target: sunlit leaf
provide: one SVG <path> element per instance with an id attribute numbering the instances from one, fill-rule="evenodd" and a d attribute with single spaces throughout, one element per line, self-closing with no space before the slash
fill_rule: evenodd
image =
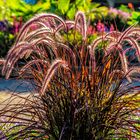
<path id="1" fill-rule="evenodd" d="M 74 6 L 71 8 L 70 9 L 67 13 L 67 15 L 69 19 L 73 19 L 76 12 L 76 10 Z"/>
<path id="2" fill-rule="evenodd" d="M 63 14 L 68 10 L 69 6 L 70 0 L 58 0 L 58 8 Z"/>

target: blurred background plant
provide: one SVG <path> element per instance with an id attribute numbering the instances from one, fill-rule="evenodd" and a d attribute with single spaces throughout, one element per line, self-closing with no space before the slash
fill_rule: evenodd
<path id="1" fill-rule="evenodd" d="M 13 44 L 14 42 L 13 28 L 12 25 L 6 20 L 2 20 L 4 21 L 0 21 L 0 57 L 2 57 L 6 56 L 6 53 Z"/>
<path id="2" fill-rule="evenodd" d="M 27 4 L 22 0 L 12 0 L 14 1 L 8 0 L 1 0 L 0 3 L 0 23 L 0 57 L 4 57 L 6 53 L 12 45 L 14 42 L 15 38 L 19 31 L 19 30 L 24 23 L 25 22 L 30 18 L 37 13 L 42 12 L 43 12 L 48 8 L 50 3 L 41 3 L 36 4 L 34 3 L 36 2 Z"/>
<path id="3" fill-rule="evenodd" d="M 9 49 L 15 38 L 19 31 L 19 30 L 25 22 L 36 14 L 39 13 L 46 12 L 44 13 L 49 12 L 54 13 L 64 18 L 65 19 L 74 19 L 74 17 L 75 13 L 79 10 L 84 12 L 85 13 L 89 23 L 92 23 L 89 25 L 91 25 L 88 30 L 88 36 L 91 41 L 97 37 L 101 32 L 107 32 L 110 30 L 118 29 L 120 31 L 126 29 L 129 25 L 133 25 L 134 23 L 138 23 L 139 26 L 139 11 L 135 11 L 135 7 L 132 3 L 128 3 L 128 5 L 120 5 L 122 6 L 116 8 L 112 8 L 113 1 L 109 1 L 110 5 L 110 7 L 108 7 L 104 6 L 99 3 L 92 2 L 91 0 L 57 0 L 59 1 L 53 0 L 2 0 L 0 2 L 0 20 L 3 25 L 1 25 L 0 29 L 5 28 L 4 24 L 6 20 L 6 27 L 8 25 L 8 28 L 6 28 L 6 31 L 1 30 L 0 36 L 1 40 L 0 45 L 3 49 L 3 51 L 0 55 L 1 57 L 5 56 L 8 47 Z"/>
<path id="4" fill-rule="evenodd" d="M 129 18 L 128 25 L 132 25 L 136 23 L 139 25 L 140 25 L 140 12 L 134 11 L 133 10 L 131 17 Z"/>

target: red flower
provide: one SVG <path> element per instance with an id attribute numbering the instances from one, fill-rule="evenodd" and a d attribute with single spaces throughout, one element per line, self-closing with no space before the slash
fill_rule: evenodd
<path id="1" fill-rule="evenodd" d="M 115 29 L 113 24 L 111 24 L 110 27 L 110 31 L 114 31 Z"/>
<path id="2" fill-rule="evenodd" d="M 105 27 L 103 23 L 100 22 L 102 21 L 98 21 L 97 26 L 97 31 L 100 32 L 105 32 Z"/>
<path id="3" fill-rule="evenodd" d="M 128 7 L 132 10 L 134 10 L 134 7 L 132 3 L 128 3 Z"/>
<path id="4" fill-rule="evenodd" d="M 89 27 L 88 25 L 87 34 L 90 35 L 91 35 L 95 33 L 96 32 L 94 27 L 90 25 Z"/>

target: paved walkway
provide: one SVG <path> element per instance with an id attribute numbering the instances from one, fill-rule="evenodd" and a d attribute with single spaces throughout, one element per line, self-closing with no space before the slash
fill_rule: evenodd
<path id="1" fill-rule="evenodd" d="M 23 93 L 28 92 L 32 92 L 34 89 L 33 83 L 30 79 L 30 81 L 28 80 L 24 81 L 26 80 L 11 79 L 7 80 L 1 78 L 0 81 L 0 92 L 3 91 L 16 92 L 21 93 L 25 92 Z"/>

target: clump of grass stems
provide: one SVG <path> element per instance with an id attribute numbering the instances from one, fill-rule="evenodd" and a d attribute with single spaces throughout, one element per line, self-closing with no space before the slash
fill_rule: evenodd
<path id="1" fill-rule="evenodd" d="M 0 138 L 17 139 L 19 138 L 24 139 L 28 138 L 33 139 L 78 140 L 85 140 L 89 139 L 102 140 L 100 139 L 138 138 L 140 133 L 139 118 L 138 114 L 140 106 L 139 86 L 135 86 L 132 82 L 134 73 L 139 73 L 139 66 L 130 66 L 129 61 L 126 56 L 126 52 L 130 50 L 124 48 L 126 43 L 130 45 L 133 50 L 134 48 L 139 63 L 139 31 L 140 29 L 133 26 L 122 32 L 111 32 L 96 39 L 92 44 L 88 44 L 86 19 L 84 13 L 78 12 L 75 17 L 75 21 L 65 21 L 59 17 L 53 14 L 41 14 L 34 17 L 25 24 L 21 30 L 13 47 L 10 49 L 6 58 L 3 62 L 3 68 L 2 72 L 8 79 L 17 61 L 25 56 L 29 61 L 26 65 L 22 67 L 19 74 L 29 78 L 34 78 L 39 95 L 33 95 L 32 99 L 27 98 L 24 103 L 10 104 L 0 111 L 0 115 L 6 119 L 5 124 L 11 122 L 11 127 L 3 132 L 5 135 Z M 30 26 L 34 24 L 38 27 L 33 32 L 30 27 Z M 15 125 L 16 122 L 21 122 L 17 125 Z M 99 45 L 103 46 L 99 50 Z M 4 124 L 2 121 L 0 123 Z"/>

